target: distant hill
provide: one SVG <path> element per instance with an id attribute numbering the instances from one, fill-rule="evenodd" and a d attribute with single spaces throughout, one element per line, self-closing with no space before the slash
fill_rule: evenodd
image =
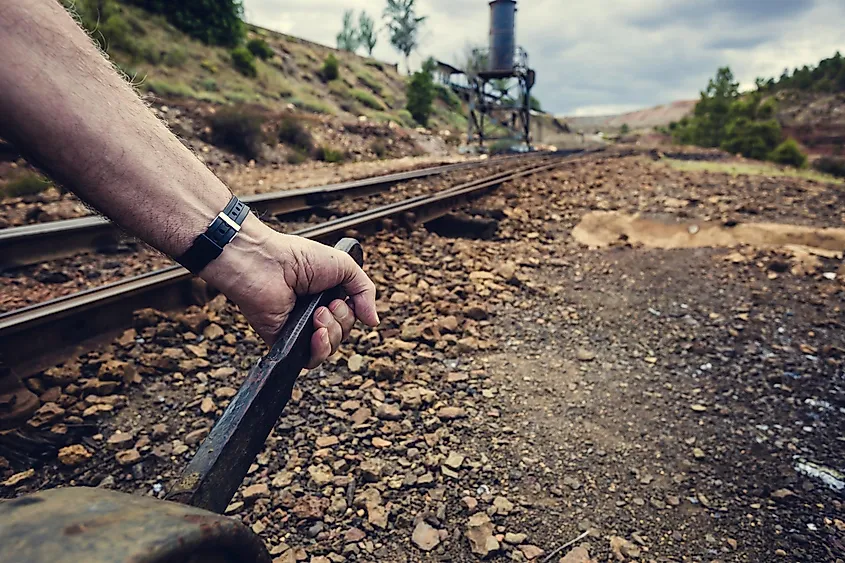
<path id="1" fill-rule="evenodd" d="M 611 130 L 617 130 L 625 124 L 632 130 L 653 128 L 667 125 L 674 121 L 678 121 L 685 116 L 691 113 L 698 100 L 682 100 L 645 109 L 614 115 L 561 117 L 562 121 L 568 124 L 573 131 L 581 131 L 588 133 Z"/>

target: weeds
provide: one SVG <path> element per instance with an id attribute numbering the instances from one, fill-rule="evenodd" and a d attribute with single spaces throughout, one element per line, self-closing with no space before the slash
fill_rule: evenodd
<path id="1" fill-rule="evenodd" d="M 164 54 L 163 62 L 167 67 L 177 68 L 181 67 L 188 61 L 188 55 L 185 49 L 178 46 Z"/>
<path id="2" fill-rule="evenodd" d="M 313 149 L 313 139 L 307 128 L 298 120 L 292 116 L 285 116 L 280 123 L 278 130 L 278 137 L 279 141 L 298 151 L 305 153 L 310 153 Z"/>
<path id="3" fill-rule="evenodd" d="M 293 150 L 286 155 L 286 161 L 290 164 L 296 165 L 305 162 L 308 158 L 307 154 L 304 153 L 297 150 Z"/>
<path id="4" fill-rule="evenodd" d="M 417 126 L 417 124 L 410 112 L 406 109 L 402 109 L 397 112 L 398 116 L 404 126 L 408 127 L 412 127 L 412 128 Z"/>
<path id="5" fill-rule="evenodd" d="M 307 97 L 309 98 L 295 98 L 291 100 L 293 104 L 301 109 L 314 113 L 332 115 L 335 113 L 331 106 L 315 98 Z"/>
<path id="6" fill-rule="evenodd" d="M 829 183 L 842 184 L 844 180 L 808 169 L 781 168 L 765 162 L 747 162 L 739 163 L 735 162 L 705 161 L 682 161 L 667 158 L 662 161 L 674 169 L 686 171 L 701 171 L 713 173 L 725 173 L 734 176 L 742 175 L 776 177 L 795 177 Z"/>
<path id="7" fill-rule="evenodd" d="M 239 72 L 245 76 L 254 78 L 258 74 L 255 62 L 255 57 L 252 52 L 243 46 L 235 47 L 231 52 L 232 64 Z"/>
<path id="8" fill-rule="evenodd" d="M 330 82 L 339 78 L 339 63 L 334 54 L 329 54 L 326 58 L 320 73 L 321 78 L 326 82 Z"/>
<path id="9" fill-rule="evenodd" d="M 0 194 L 6 197 L 20 197 L 40 193 L 51 187 L 52 183 L 48 180 L 39 174 L 31 172 L 26 172 L 11 180 L 2 188 L 0 188 Z"/>
<path id="10" fill-rule="evenodd" d="M 383 87 L 380 81 L 367 72 L 366 71 L 362 71 L 356 75 L 359 80 L 363 84 L 368 88 L 375 94 L 381 96 L 383 91 Z"/>
<path id="11" fill-rule="evenodd" d="M 204 90 L 210 92 L 218 92 L 219 88 L 218 84 L 216 80 L 212 78 L 204 78 L 199 81 L 200 87 Z"/>
<path id="12" fill-rule="evenodd" d="M 215 145 L 223 147 L 250 159 L 260 159 L 266 138 L 263 127 L 266 121 L 266 117 L 256 109 L 240 105 L 222 109 L 212 116 L 211 120 L 212 136 L 212 141 Z"/>
<path id="13" fill-rule="evenodd" d="M 343 152 L 330 148 L 331 147 L 319 146 L 314 152 L 314 159 L 320 161 L 331 163 L 339 163 L 345 161 L 345 156 Z"/>
<path id="14" fill-rule="evenodd" d="M 205 59 L 199 64 L 202 68 L 214 74 L 218 73 L 218 68 L 216 64 L 209 60 Z"/>
<path id="15" fill-rule="evenodd" d="M 151 80 L 144 82 L 143 87 L 159 96 L 168 97 L 195 97 L 195 92 L 188 86 L 181 83 L 171 83 L 159 80 Z"/>
<path id="16" fill-rule="evenodd" d="M 246 47 L 253 55 L 263 60 L 271 59 L 275 54 L 275 53 L 265 40 L 259 38 L 255 38 L 247 42 Z"/>
<path id="17" fill-rule="evenodd" d="M 377 139 L 371 144 L 370 149 L 378 158 L 384 158 L 387 153 L 387 147 L 384 141 L 380 139 Z"/>
<path id="18" fill-rule="evenodd" d="M 378 110 L 384 110 L 385 108 L 381 101 L 369 92 L 357 89 L 351 89 L 350 92 L 353 98 L 368 108 Z"/>

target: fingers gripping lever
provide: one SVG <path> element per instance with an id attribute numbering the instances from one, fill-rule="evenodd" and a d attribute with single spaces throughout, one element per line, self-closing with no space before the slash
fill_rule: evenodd
<path id="1" fill-rule="evenodd" d="M 278 339 L 271 349 L 252 369 L 242 386 L 200 447 L 197 453 L 173 485 L 166 498 L 172 500 L 222 514 L 260 451 L 290 398 L 293 386 L 300 372 L 309 363 L 311 338 L 314 332 L 313 317 L 316 309 L 346 295 L 339 286 L 321 294 L 298 300 L 294 309 L 281 331 Z M 359 265 L 363 265 L 363 252 L 360 244 L 354 239 L 344 238 L 336 244 L 336 248 L 351 255 Z"/>

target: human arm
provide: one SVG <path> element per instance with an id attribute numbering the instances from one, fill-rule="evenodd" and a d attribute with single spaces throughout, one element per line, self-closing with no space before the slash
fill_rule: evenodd
<path id="1" fill-rule="evenodd" d="M 14 143 L 29 160 L 129 232 L 171 256 L 180 256 L 226 205 L 232 194 L 151 112 L 56 0 L 0 0 L 0 135 Z M 272 343 L 299 295 L 316 293 L 342 283 L 350 302 L 336 301 L 315 314 L 315 334 L 312 341 L 312 365 L 326 358 L 339 344 L 357 318 L 371 326 L 377 324 L 374 285 L 350 257 L 322 244 L 278 233 L 250 214 L 237 237 L 199 275 L 228 296 L 240 309 L 264 341 Z"/>

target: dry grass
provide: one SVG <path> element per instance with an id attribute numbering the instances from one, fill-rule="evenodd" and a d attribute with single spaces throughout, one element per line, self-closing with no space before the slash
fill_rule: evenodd
<path id="1" fill-rule="evenodd" d="M 206 45 L 190 38 L 159 17 L 153 17 L 134 6 L 121 4 L 121 13 L 131 28 L 144 30 L 132 38 L 135 48 L 133 53 L 116 50 L 111 56 L 141 89 L 151 91 L 162 97 L 192 98 L 217 103 L 256 103 L 273 110 L 279 110 L 291 103 L 308 112 L 350 117 L 377 112 L 380 117 L 403 123 L 406 78 L 392 66 L 267 30 L 250 27 L 248 38 L 261 38 L 278 54 L 265 60 L 256 59 L 257 78 L 246 77 L 234 67 L 230 49 Z M 436 104 L 432 127 L 451 127 L 462 119 L 444 104 Z M 324 83 L 319 76 L 322 65 L 329 53 L 338 59 L 340 80 Z"/>
<path id="2" fill-rule="evenodd" d="M 698 171 L 726 173 L 735 176 L 743 175 L 802 178 L 824 183 L 839 184 L 845 184 L 845 180 L 809 169 L 799 169 L 760 162 L 732 162 L 710 161 L 684 161 L 672 159 L 663 159 L 662 162 L 677 170 L 686 171 Z"/>

